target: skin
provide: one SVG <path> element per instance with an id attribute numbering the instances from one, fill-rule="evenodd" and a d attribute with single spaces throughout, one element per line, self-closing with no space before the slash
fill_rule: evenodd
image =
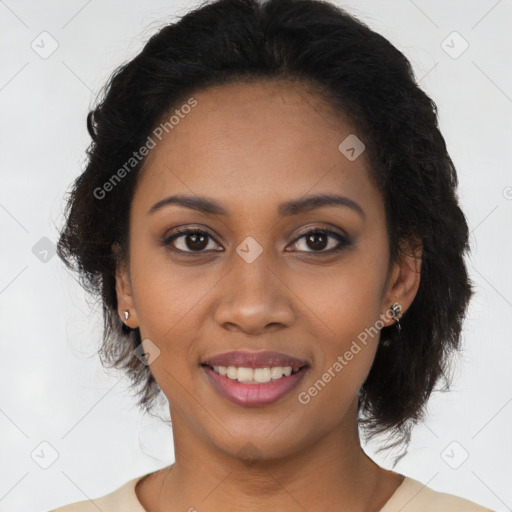
<path id="1" fill-rule="evenodd" d="M 170 404 L 176 463 L 141 480 L 135 489 L 140 502 L 150 512 L 197 509 L 202 512 L 243 510 L 252 511 L 315 511 L 328 510 L 375 511 L 384 505 L 402 482 L 400 474 L 379 467 L 361 449 L 357 426 L 357 396 L 372 365 L 379 338 L 378 334 L 306 405 L 299 403 L 297 394 L 311 387 L 364 330 L 385 317 L 380 326 L 394 323 L 386 311 L 397 300 L 405 312 L 415 297 L 420 281 L 420 260 L 410 256 L 398 264 L 390 266 L 383 198 L 370 179 L 366 152 L 350 162 L 337 147 L 354 130 L 348 121 L 303 85 L 280 82 L 258 82 L 211 87 L 194 95 L 198 103 L 150 152 L 136 188 L 130 214 L 129 262 L 119 265 L 116 278 L 120 315 L 129 310 L 128 326 L 141 329 L 142 340 L 149 339 L 161 352 L 151 364 L 151 371 Z M 208 356 L 235 349 L 280 351 L 309 361 L 310 369 L 298 388 L 274 404 L 252 408 L 232 404 L 217 393 L 198 364 Z M 359 203 L 366 217 L 347 207 L 329 206 L 283 218 L 276 209 L 281 202 L 319 193 L 337 193 Z M 151 206 L 171 194 L 206 196 L 217 201 L 231 213 L 228 217 L 208 214 L 171 204 L 149 215 Z M 330 236 L 323 248 L 300 237 L 309 228 L 328 228 L 348 236 L 352 243 L 327 256 L 330 249 L 340 244 Z M 185 235 L 164 247 L 158 242 L 178 226 L 204 229 L 210 236 L 200 249 Z M 264 251 L 250 264 L 235 250 L 250 235 Z M 246 458 L 247 442 L 252 444 L 258 460 Z"/>

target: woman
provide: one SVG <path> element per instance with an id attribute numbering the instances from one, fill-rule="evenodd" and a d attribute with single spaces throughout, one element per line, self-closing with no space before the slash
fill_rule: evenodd
<path id="1" fill-rule="evenodd" d="M 468 247 L 468 228 L 456 196 L 457 176 L 438 127 L 436 105 L 416 84 L 409 61 L 384 38 L 333 4 L 312 0 L 220 0 L 197 9 L 153 36 L 138 56 L 115 72 L 98 107 L 89 114 L 88 126 L 92 139 L 86 171 L 75 181 L 58 247 L 59 256 L 80 275 L 84 286 L 104 301 L 105 329 L 102 356 L 105 363 L 125 370 L 140 391 L 139 405 L 149 411 L 161 390 L 169 402 L 175 450 L 175 464 L 132 480 L 102 498 L 61 507 L 56 511 L 123 511 L 339 510 L 384 512 L 489 510 L 465 499 L 434 491 L 414 479 L 378 466 L 361 448 L 359 429 L 367 435 L 388 434 L 405 446 L 412 426 L 422 419 L 432 389 L 445 375 L 449 355 L 459 347 L 462 323 L 473 290 L 463 260 Z"/>

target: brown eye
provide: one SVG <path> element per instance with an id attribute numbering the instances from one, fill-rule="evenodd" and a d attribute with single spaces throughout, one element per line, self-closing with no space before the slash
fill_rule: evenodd
<path id="1" fill-rule="evenodd" d="M 167 246 L 171 246 L 172 250 L 183 253 L 202 253 L 223 250 L 215 248 L 217 244 L 211 235 L 207 232 L 203 230 L 193 229 L 181 229 L 170 236 L 166 237 L 162 240 L 162 245 Z M 304 252 L 324 254 L 330 254 L 341 250 L 350 244 L 348 238 L 341 234 L 331 230 L 321 229 L 315 229 L 307 232 L 302 235 L 294 242 L 294 246 L 300 245 L 298 242 L 304 240 L 305 249 L 299 249 L 300 252 Z"/>
<path id="2" fill-rule="evenodd" d="M 173 249 L 179 252 L 208 252 L 204 250 L 209 247 L 210 242 L 214 239 L 205 231 L 200 230 L 184 229 L 166 238 L 162 241 L 163 245 L 171 245 Z"/>
<path id="3" fill-rule="evenodd" d="M 323 233 L 319 233 L 315 232 L 306 236 L 305 239 L 309 247 L 315 250 L 323 250 L 328 244 L 328 240 L 329 236 Z"/>
<path id="4" fill-rule="evenodd" d="M 296 246 L 298 245 L 298 241 L 304 240 L 303 246 L 305 246 L 311 250 L 304 249 L 304 252 L 331 253 L 339 251 L 350 244 L 349 240 L 344 236 L 339 233 L 330 230 L 314 229 L 300 236 L 294 244 Z M 324 249 L 329 248 L 328 251 Z"/>

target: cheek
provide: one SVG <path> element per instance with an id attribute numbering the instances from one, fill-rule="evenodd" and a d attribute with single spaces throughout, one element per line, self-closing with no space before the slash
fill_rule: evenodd
<path id="1" fill-rule="evenodd" d="M 338 266 L 332 267 L 323 275 L 316 271 L 314 279 L 303 274 L 294 282 L 294 290 L 300 290 L 305 306 L 302 314 L 306 316 L 310 325 L 317 324 L 315 338 L 321 340 L 316 347 L 316 366 L 307 384 L 320 381 L 313 392 L 322 393 L 325 400 L 342 405 L 355 396 L 369 373 L 374 359 L 380 334 L 381 294 L 385 276 L 384 262 L 373 259 L 370 253 L 357 252 L 348 257 Z"/>
<path id="2" fill-rule="evenodd" d="M 153 338 L 166 345 L 179 338 L 183 338 L 184 331 L 188 331 L 193 335 L 192 325 L 195 325 L 195 331 L 203 318 L 203 309 L 201 305 L 219 279 L 212 271 L 202 270 L 197 266 L 178 265 L 172 262 L 163 248 L 143 248 L 132 251 L 131 269 L 134 299 L 141 331 L 146 337 Z"/>
<path id="3" fill-rule="evenodd" d="M 337 265 L 319 271 L 315 270 L 308 274 L 304 272 L 298 273 L 293 282 L 293 288 L 306 306 L 304 314 L 310 317 L 316 316 L 329 328 L 330 336 L 340 341 L 335 344 L 341 349 L 340 343 L 357 337 L 360 332 L 375 325 L 381 312 L 381 301 L 386 269 L 382 268 L 382 262 L 375 261 L 369 256 L 359 251 L 351 254 Z"/>
<path id="4" fill-rule="evenodd" d="M 208 321 L 204 304 L 218 279 L 206 272 L 198 278 L 198 267 L 179 268 L 175 265 L 171 265 L 165 255 L 152 258 L 150 263 L 143 251 L 134 251 L 132 259 L 132 281 L 134 298 L 142 340 L 148 339 L 155 344 L 159 351 L 158 357 L 151 364 L 151 371 L 160 387 L 166 396 L 174 397 L 191 387 L 190 377 L 197 369 L 197 355 L 192 351 L 198 336 L 199 326 Z"/>
<path id="5" fill-rule="evenodd" d="M 328 429 L 340 421 L 357 401 L 359 391 L 367 377 L 373 363 L 377 347 L 378 337 L 378 330 L 371 331 L 372 322 L 368 310 L 366 301 L 369 297 L 359 292 L 351 295 L 342 294 L 332 295 L 333 299 L 330 303 L 326 319 L 329 329 L 324 329 L 318 336 L 319 342 L 314 352 L 315 356 L 310 375 L 298 389 L 297 396 L 299 407 L 304 407 L 303 411 L 307 418 L 322 417 L 322 429 Z"/>

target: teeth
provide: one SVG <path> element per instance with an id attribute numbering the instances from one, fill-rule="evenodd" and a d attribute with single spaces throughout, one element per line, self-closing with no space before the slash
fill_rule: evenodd
<path id="1" fill-rule="evenodd" d="M 275 380 L 281 378 L 283 371 L 282 373 L 283 368 L 281 367 L 273 367 L 270 369 L 271 377 L 271 378 Z"/>
<path id="2" fill-rule="evenodd" d="M 254 372 L 253 369 L 241 367 L 237 368 L 233 367 L 228 367 L 228 375 L 231 368 L 235 371 L 237 371 L 237 379 L 241 382 L 249 382 L 253 380 L 253 376 Z"/>
<path id="3" fill-rule="evenodd" d="M 256 368 L 258 369 L 254 369 L 253 373 L 254 373 L 253 379 L 258 382 L 262 383 L 269 382 L 271 379 L 271 372 L 270 368 Z"/>
<path id="4" fill-rule="evenodd" d="M 266 383 L 280 379 L 284 376 L 288 376 L 299 371 L 299 369 L 293 369 L 289 366 L 285 367 L 268 367 L 251 369 L 253 368 L 231 366 L 227 367 L 223 366 L 214 366 L 213 370 L 221 375 L 233 380 L 238 380 L 239 382 L 255 384 L 262 383 Z"/>

